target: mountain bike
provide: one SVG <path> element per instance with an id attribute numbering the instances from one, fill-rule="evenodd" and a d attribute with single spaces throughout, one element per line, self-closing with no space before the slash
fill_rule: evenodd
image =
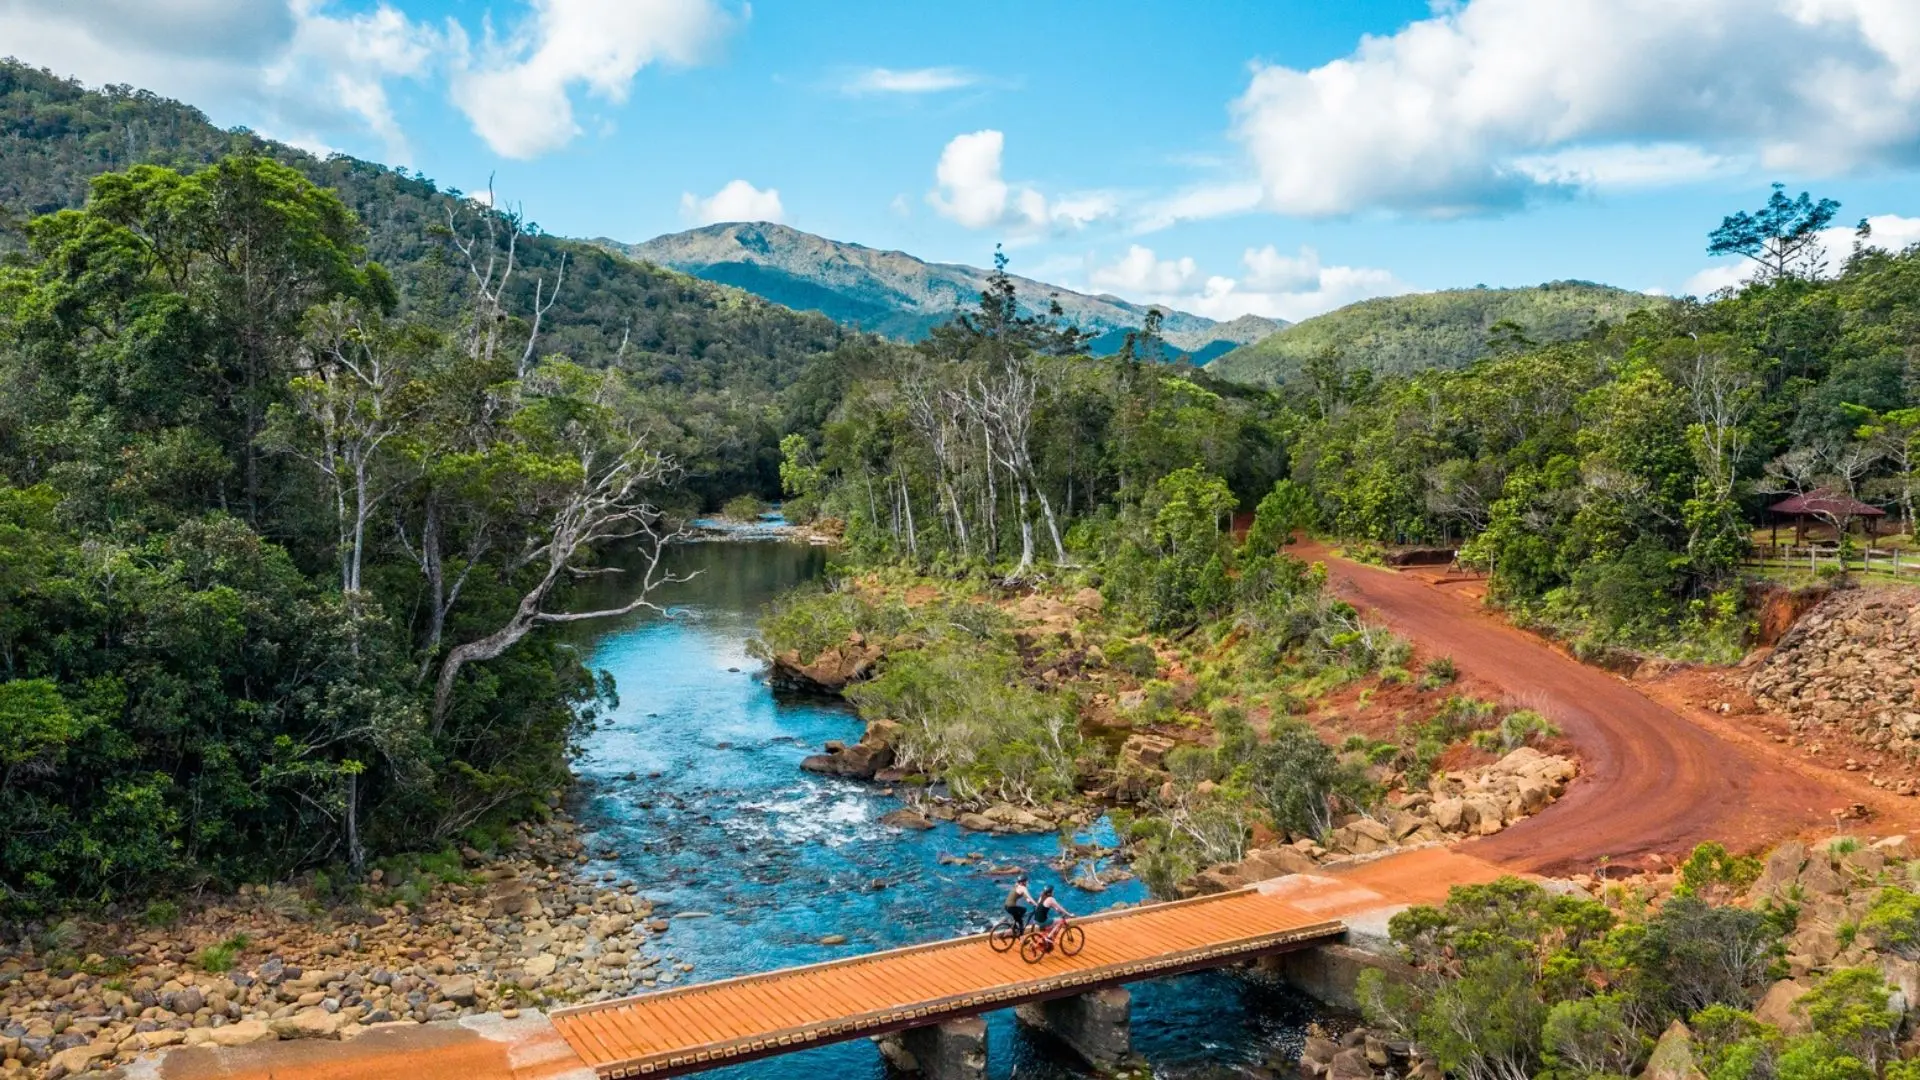
<path id="1" fill-rule="evenodd" d="M 1003 953 L 1013 949 L 1023 936 L 1036 932 L 1037 928 L 1031 923 L 1024 924 L 1024 928 L 1017 928 L 1011 919 L 1002 919 L 991 927 L 988 933 L 989 943 L 993 951 Z"/>
<path id="2" fill-rule="evenodd" d="M 1057 949 L 1065 956 L 1075 956 L 1083 949 L 1085 941 L 1084 931 L 1078 924 L 1064 921 L 1055 927 L 1028 934 L 1019 941 L 1022 959 L 1031 964 L 1038 963 L 1049 953 Z"/>

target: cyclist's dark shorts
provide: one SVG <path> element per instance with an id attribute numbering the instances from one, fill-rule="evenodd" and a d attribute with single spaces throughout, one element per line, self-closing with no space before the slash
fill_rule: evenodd
<path id="1" fill-rule="evenodd" d="M 1004 910 L 1017 928 L 1023 928 L 1026 921 L 1027 910 L 1025 906 L 1017 904 L 1006 905 Z"/>

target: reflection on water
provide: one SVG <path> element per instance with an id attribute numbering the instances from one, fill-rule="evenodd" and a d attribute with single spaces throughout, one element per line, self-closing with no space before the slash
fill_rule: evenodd
<path id="1" fill-rule="evenodd" d="M 944 825 L 927 832 L 899 832 L 877 822 L 897 801 L 871 785 L 803 773 L 797 763 L 829 739 L 856 739 L 861 725 L 832 702 L 775 700 L 745 648 L 759 610 L 776 594 L 823 573 L 824 553 L 805 545 L 755 542 L 689 544 L 672 552 L 677 569 L 699 575 L 656 596 L 674 617 L 638 616 L 583 640 L 591 665 L 616 676 L 620 703 L 586 740 L 576 808 L 591 851 L 619 851 L 605 867 L 635 880 L 663 912 L 685 914 L 657 944 L 669 957 L 695 965 L 687 980 L 707 980 L 978 931 L 997 916 L 1005 879 L 987 876 L 987 866 L 1022 865 L 1040 883 L 1055 882 L 1069 908 L 1082 912 L 1144 897 L 1139 885 L 1125 882 L 1097 895 L 1073 888 L 1050 864 L 1060 851 L 1056 837 L 991 837 Z M 1319 1014 L 1317 1004 L 1270 980 L 1239 974 L 1205 974 L 1134 986 L 1134 1043 L 1164 1077 L 1235 1076 L 1283 1046 L 1297 1049 L 1305 1023 Z M 718 1071 L 716 1077 L 759 1080 L 885 1076 L 885 1069 L 871 1045 L 858 1041 Z M 1081 1075 L 1069 1060 L 1000 1013 L 989 1016 L 993 1076 L 1061 1079 Z M 845 935 L 845 946 L 820 945 L 826 935 Z M 598 586 L 617 595 L 616 580 Z"/>

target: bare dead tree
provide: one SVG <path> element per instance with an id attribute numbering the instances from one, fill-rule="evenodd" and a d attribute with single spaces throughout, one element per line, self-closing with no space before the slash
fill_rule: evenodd
<path id="1" fill-rule="evenodd" d="M 1031 457 L 1032 419 L 1038 397 L 1039 377 L 1031 358 L 1008 353 L 998 371 L 976 376 L 967 392 L 967 403 L 989 433 L 989 457 L 1006 471 L 1014 486 L 1022 547 L 1020 560 L 1009 580 L 1023 579 L 1032 568 L 1034 553 L 1032 516 L 1029 507 L 1030 496 L 1039 503 L 1058 564 L 1068 563 L 1055 513 Z"/>
<path id="2" fill-rule="evenodd" d="M 1807 496 L 1806 512 L 1832 526 L 1844 544 L 1857 512 L 1861 482 L 1872 472 L 1880 457 L 1879 449 L 1866 442 L 1823 442 L 1796 448 L 1782 455 L 1769 464 L 1760 483 L 1760 490 L 1772 494 Z M 1820 495 L 1832 496 L 1823 500 Z"/>
<path id="3" fill-rule="evenodd" d="M 544 528 L 529 538 L 529 545 L 513 561 L 510 570 L 538 569 L 538 574 L 505 624 L 489 634 L 451 649 L 441 664 L 433 704 L 433 734 L 438 735 L 443 728 L 460 671 L 467 665 L 496 658 L 541 626 L 617 617 L 644 609 L 663 611 L 648 598 L 655 589 L 682 578 L 662 567 L 666 546 L 685 533 L 666 527 L 662 513 L 647 500 L 646 493 L 678 472 L 673 460 L 646 449 L 642 438 L 632 437 L 614 451 L 604 451 L 588 440 L 578 451 L 579 481 L 553 509 Z M 640 567 L 634 599 L 616 607 L 579 612 L 548 611 L 548 602 L 562 582 L 594 572 L 578 562 L 603 544 L 630 544 L 639 554 Z"/>
<path id="4" fill-rule="evenodd" d="M 303 368 L 292 383 L 294 408 L 312 429 L 312 441 L 296 437 L 286 440 L 294 454 L 314 465 L 331 484 L 335 507 L 342 591 L 350 596 L 360 592 L 367 527 L 380 503 L 399 485 L 393 478 L 377 476 L 383 446 L 401 430 L 410 411 L 399 399 L 407 378 L 404 362 L 392 353 L 379 326 L 356 307 L 337 299 L 310 318 Z"/>
<path id="5" fill-rule="evenodd" d="M 485 205 L 475 216 L 480 224 L 472 229 L 462 224 L 463 208 L 451 202 L 446 209 L 447 227 L 454 246 L 466 260 L 475 292 L 474 310 L 468 332 L 467 354 L 473 359 L 492 361 L 496 355 L 507 319 L 506 289 L 519 266 L 518 240 L 525 234 L 519 209 L 501 210 L 498 205 L 490 177 Z M 531 367 L 543 320 L 561 294 L 568 258 L 564 251 L 550 292 L 544 278 L 536 280 L 531 325 L 516 367 L 517 376 L 524 379 Z"/>

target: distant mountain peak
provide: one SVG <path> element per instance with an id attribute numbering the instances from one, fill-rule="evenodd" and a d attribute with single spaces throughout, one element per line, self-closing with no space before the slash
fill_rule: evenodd
<path id="1" fill-rule="evenodd" d="M 794 309 L 819 311 L 836 321 L 899 340 L 916 340 L 960 311 L 974 307 L 987 284 L 990 271 L 966 265 L 928 262 L 907 253 L 828 239 L 775 222 L 731 222 L 708 225 L 633 245 L 604 239 L 593 242 L 628 256 L 741 289 Z M 1091 336 L 1096 353 L 1117 350 L 1127 331 L 1142 326 L 1149 308 L 1109 294 L 1090 295 L 1017 275 L 1013 279 L 1022 306 L 1038 312 L 1057 300 L 1067 320 Z M 1287 324 L 1251 316 L 1224 323 L 1162 306 L 1162 333 L 1168 343 L 1201 364 L 1238 346 L 1255 341 Z"/>

